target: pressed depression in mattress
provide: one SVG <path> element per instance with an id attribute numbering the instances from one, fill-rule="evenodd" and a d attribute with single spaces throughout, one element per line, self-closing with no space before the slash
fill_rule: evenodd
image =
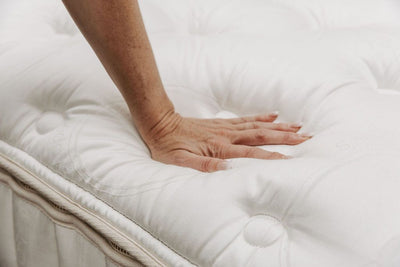
<path id="1" fill-rule="evenodd" d="M 315 136 L 299 146 L 267 146 L 263 148 L 294 156 L 290 160 L 267 161 L 251 159 L 233 159 L 229 170 L 212 173 L 205 173 L 153 161 L 130 119 L 127 107 L 115 86 L 59 1 L 39 0 L 6 1 L 0 2 L 0 166 L 14 177 L 72 214 L 102 236 L 144 264 L 179 266 L 236 266 L 347 267 L 400 266 L 400 105 L 400 2 L 395 0 L 275 0 L 140 1 L 141 8 L 166 91 L 182 115 L 203 118 L 234 117 L 280 110 L 279 121 L 304 122 L 303 131 Z M 17 252 L 25 247 L 15 242 Z M 5 251 L 0 251 L 1 259 L 6 259 Z"/>

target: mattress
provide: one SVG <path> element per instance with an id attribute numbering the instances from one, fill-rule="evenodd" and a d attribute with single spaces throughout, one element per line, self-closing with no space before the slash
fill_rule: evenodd
<path id="1" fill-rule="evenodd" d="M 41 0 L 1 0 L 0 5 L 0 212 L 0 266 L 100 266 L 97 260 L 101 258 L 104 266 L 182 266 L 377 267 L 399 267 L 400 260 L 400 2 L 396 0 L 168 0 L 149 0 L 139 2 L 165 88 L 179 114 L 200 118 L 226 118 L 279 111 L 279 122 L 303 122 L 302 132 L 312 134 L 313 138 L 297 146 L 262 146 L 294 157 L 286 160 L 231 159 L 229 170 L 207 173 L 154 161 L 131 121 L 128 109 L 117 89 L 59 1 Z"/>

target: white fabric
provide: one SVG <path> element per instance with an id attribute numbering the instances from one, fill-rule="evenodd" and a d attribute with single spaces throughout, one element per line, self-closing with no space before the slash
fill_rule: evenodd
<path id="1" fill-rule="evenodd" d="M 3 0 L 0 6 L 0 153 L 38 176 L 49 185 L 80 205 L 104 218 L 168 265 L 237 266 L 348 267 L 400 267 L 400 164 L 400 15 L 400 2 L 396 0 L 198 0 L 142 1 L 141 6 L 164 84 L 178 111 L 184 115 L 206 118 L 238 116 L 280 110 L 280 121 L 304 122 L 303 132 L 314 133 L 314 138 L 298 146 L 268 146 L 264 148 L 292 155 L 295 159 L 280 161 L 265 161 L 250 159 L 234 159 L 230 170 L 207 174 L 190 169 L 165 165 L 151 160 L 148 151 L 132 124 L 125 103 L 92 51 L 67 14 L 60 1 L 42 0 Z"/>

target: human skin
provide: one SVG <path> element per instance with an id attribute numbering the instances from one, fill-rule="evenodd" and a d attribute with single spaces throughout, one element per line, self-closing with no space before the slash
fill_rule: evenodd
<path id="1" fill-rule="evenodd" d="M 150 151 L 153 159 L 164 163 L 193 168 L 205 172 L 210 172 L 227 169 L 228 165 L 225 159 L 243 157 L 263 159 L 287 159 L 288 157 L 279 153 L 266 151 L 254 146 L 275 144 L 296 145 L 308 140 L 312 136 L 296 133 L 302 126 L 295 123 L 291 124 L 273 123 L 277 117 L 277 113 L 231 119 L 200 119 L 183 117 L 176 112 L 172 103 L 165 92 L 143 22 L 137 0 L 63 0 L 64 4 L 82 33 L 93 49 L 124 98 L 129 108 L 134 124 Z"/>

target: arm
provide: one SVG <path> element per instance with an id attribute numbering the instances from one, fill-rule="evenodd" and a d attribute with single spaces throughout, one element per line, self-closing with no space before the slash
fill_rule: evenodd
<path id="1" fill-rule="evenodd" d="M 122 94 L 128 105 L 134 122 L 140 133 L 148 132 L 162 117 L 174 112 L 174 107 L 164 91 L 148 38 L 142 20 L 137 1 L 129 0 L 63 0 L 65 5 L 84 36 L 92 47 L 108 73 Z"/>
<path id="2" fill-rule="evenodd" d="M 150 44 L 145 30 L 137 0 L 62 0 L 69 12 L 83 34 L 99 58 L 108 73 L 120 91 L 128 105 L 134 122 L 140 134 L 150 150 L 153 159 L 166 163 L 189 167 L 204 171 L 213 171 L 226 169 L 226 162 L 222 159 L 237 157 L 250 157 L 266 159 L 281 159 L 286 157 L 280 154 L 266 151 L 250 146 L 269 144 L 299 144 L 310 137 L 296 134 L 300 127 L 299 125 L 277 124 L 271 123 L 276 119 L 277 114 L 226 120 L 217 119 L 213 120 L 203 120 L 191 118 L 184 118 L 177 114 L 163 87 Z"/>

